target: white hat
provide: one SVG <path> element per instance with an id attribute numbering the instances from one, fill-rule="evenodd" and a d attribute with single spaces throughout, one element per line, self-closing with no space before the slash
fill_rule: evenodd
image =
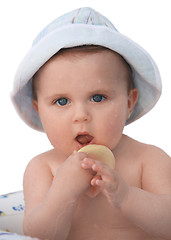
<path id="1" fill-rule="evenodd" d="M 18 113 L 27 124 L 36 130 L 43 131 L 43 128 L 38 115 L 32 105 L 33 94 L 32 91 L 32 77 L 40 68 L 49 59 L 62 48 L 66 48 L 84 45 L 99 45 L 110 49 L 120 54 L 125 59 L 132 69 L 134 80 L 134 84 L 139 92 L 138 100 L 130 117 L 127 121 L 128 124 L 138 119 L 151 110 L 158 100 L 161 94 L 161 81 L 158 69 L 152 57 L 139 45 L 124 35 L 118 32 L 117 30 L 109 20 L 91 8 L 85 7 L 70 12 L 58 18 L 43 29 L 34 41 L 32 47 L 21 63 L 16 73 L 13 90 L 11 96 Z"/>

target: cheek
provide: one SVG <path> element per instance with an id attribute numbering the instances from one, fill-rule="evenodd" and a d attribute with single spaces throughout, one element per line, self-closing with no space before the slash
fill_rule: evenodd
<path id="1" fill-rule="evenodd" d="M 122 129 L 125 124 L 127 117 L 127 112 L 126 107 L 125 109 L 122 105 L 122 107 L 118 105 L 116 105 L 112 108 L 111 106 L 111 109 L 104 114 L 104 116 L 106 120 L 106 125 L 107 125 L 109 130 L 112 129 L 119 128 L 121 127 Z"/>
<path id="2" fill-rule="evenodd" d="M 116 114 L 115 116 L 111 115 L 108 119 L 106 126 L 106 131 L 109 137 L 110 136 L 115 136 L 121 133 L 122 133 L 125 123 L 126 122 L 122 121 Z"/>
<path id="3" fill-rule="evenodd" d="M 54 121 L 47 122 L 45 132 L 46 130 L 46 134 L 52 146 L 60 152 L 64 154 L 70 155 L 73 151 L 72 138 L 72 134 L 71 130 L 67 124 L 63 121 L 56 121 L 58 120 Z"/>
<path id="4" fill-rule="evenodd" d="M 124 121 L 121 119 L 116 117 L 114 118 L 109 120 L 107 127 L 107 131 L 109 135 L 113 135 L 116 136 L 117 134 L 121 134 L 125 125 L 125 121 Z"/>
<path id="5" fill-rule="evenodd" d="M 59 139 L 60 139 L 62 134 L 61 129 L 63 128 L 62 123 L 62 121 L 58 121 L 58 119 L 57 118 L 53 118 L 55 117 L 49 113 L 45 112 L 46 113 L 42 112 L 44 113 L 40 115 L 40 118 L 45 132 L 52 146 L 54 147 L 59 144 Z"/>
<path id="6" fill-rule="evenodd" d="M 60 138 L 60 134 L 59 130 L 56 126 L 54 127 L 49 121 L 49 126 L 48 124 L 44 124 L 44 130 L 52 146 L 54 147 L 60 144 L 59 140 Z"/>
<path id="7" fill-rule="evenodd" d="M 122 135 L 123 129 L 125 125 L 126 119 L 126 111 L 122 111 L 116 108 L 112 109 L 110 109 L 107 113 L 107 111 L 101 116 L 102 118 L 99 122 L 99 130 L 100 128 L 104 137 L 107 138 L 111 140 L 113 138 L 118 138 Z"/>
<path id="8" fill-rule="evenodd" d="M 60 126 L 57 127 L 57 126 L 50 128 L 46 129 L 46 133 L 49 140 L 52 146 L 56 149 L 58 149 L 59 152 L 63 152 L 66 153 L 68 149 L 68 145 L 69 146 L 71 145 L 70 141 L 69 143 L 68 132 L 64 130 L 67 128 L 63 128 L 60 124 Z"/>

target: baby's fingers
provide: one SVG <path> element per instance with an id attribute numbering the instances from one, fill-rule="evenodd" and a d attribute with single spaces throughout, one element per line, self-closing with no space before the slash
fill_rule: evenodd
<path id="1" fill-rule="evenodd" d="M 94 160 L 90 159 L 86 157 L 86 158 L 83 159 L 81 163 L 81 167 L 86 170 L 90 172 L 88 173 L 91 173 L 93 176 L 96 175 L 96 172 L 92 170 L 92 167 L 94 163 Z"/>
<path id="2" fill-rule="evenodd" d="M 92 170 L 92 166 L 94 165 L 94 160 L 93 160 L 89 158 L 84 158 L 81 164 L 82 168 L 86 169 L 90 169 L 91 168 Z"/>
<path id="3" fill-rule="evenodd" d="M 96 175 L 101 177 L 94 180 L 93 181 L 94 186 L 98 186 L 102 188 L 111 189 L 111 183 L 113 187 L 116 188 L 118 181 L 117 174 L 112 168 L 105 164 L 100 162 L 95 162 L 97 163 L 93 164 L 92 169 L 94 171 L 98 174 Z"/>
<path id="4" fill-rule="evenodd" d="M 96 175 L 95 175 L 91 181 L 91 185 L 93 186 L 97 186 L 96 181 L 98 180 L 102 180 L 101 177 L 102 176 Z"/>
<path id="5" fill-rule="evenodd" d="M 113 169 L 104 163 L 100 162 L 95 162 L 92 166 L 92 170 L 96 172 L 97 172 L 98 175 L 108 176 L 112 176 L 113 174 Z"/>

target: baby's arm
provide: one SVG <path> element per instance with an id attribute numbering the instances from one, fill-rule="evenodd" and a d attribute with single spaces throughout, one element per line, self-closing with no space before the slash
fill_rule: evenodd
<path id="1" fill-rule="evenodd" d="M 81 168 L 81 162 L 86 155 L 87 154 L 81 153 L 73 153 L 58 169 L 55 177 L 52 184 L 52 175 L 51 171 L 44 162 L 41 158 L 33 160 L 29 165 L 26 170 L 24 178 L 24 193 L 26 205 L 24 220 L 24 231 L 26 235 L 28 235 L 44 239 L 66 239 L 69 233 L 71 225 L 73 214 L 77 206 L 80 195 L 86 191 L 87 191 L 90 186 L 90 181 L 93 175 L 93 171 L 86 171 Z"/>
<path id="2" fill-rule="evenodd" d="M 171 239 L 171 160 L 169 156 L 168 156 L 160 150 L 152 147 L 147 153 L 146 158 L 143 163 L 142 184 L 143 189 L 142 189 L 128 185 L 121 177 L 118 173 L 106 165 L 100 162 L 87 159 L 84 160 L 82 166 L 85 169 L 91 166 L 93 170 L 97 172 L 101 177 L 101 181 L 98 177 L 97 181 L 95 176 L 91 183 L 94 186 L 98 186 L 108 199 L 111 205 L 119 209 L 125 217 L 138 226 L 152 235 L 158 237 L 166 239 Z"/>

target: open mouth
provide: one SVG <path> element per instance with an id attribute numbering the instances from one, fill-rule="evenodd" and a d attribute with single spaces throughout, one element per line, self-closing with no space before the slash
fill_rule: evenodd
<path id="1" fill-rule="evenodd" d="M 88 134 L 79 134 L 79 136 L 78 134 L 76 138 L 75 138 L 78 143 L 83 146 L 87 145 L 91 143 L 93 139 L 93 136 L 92 136 Z"/>

